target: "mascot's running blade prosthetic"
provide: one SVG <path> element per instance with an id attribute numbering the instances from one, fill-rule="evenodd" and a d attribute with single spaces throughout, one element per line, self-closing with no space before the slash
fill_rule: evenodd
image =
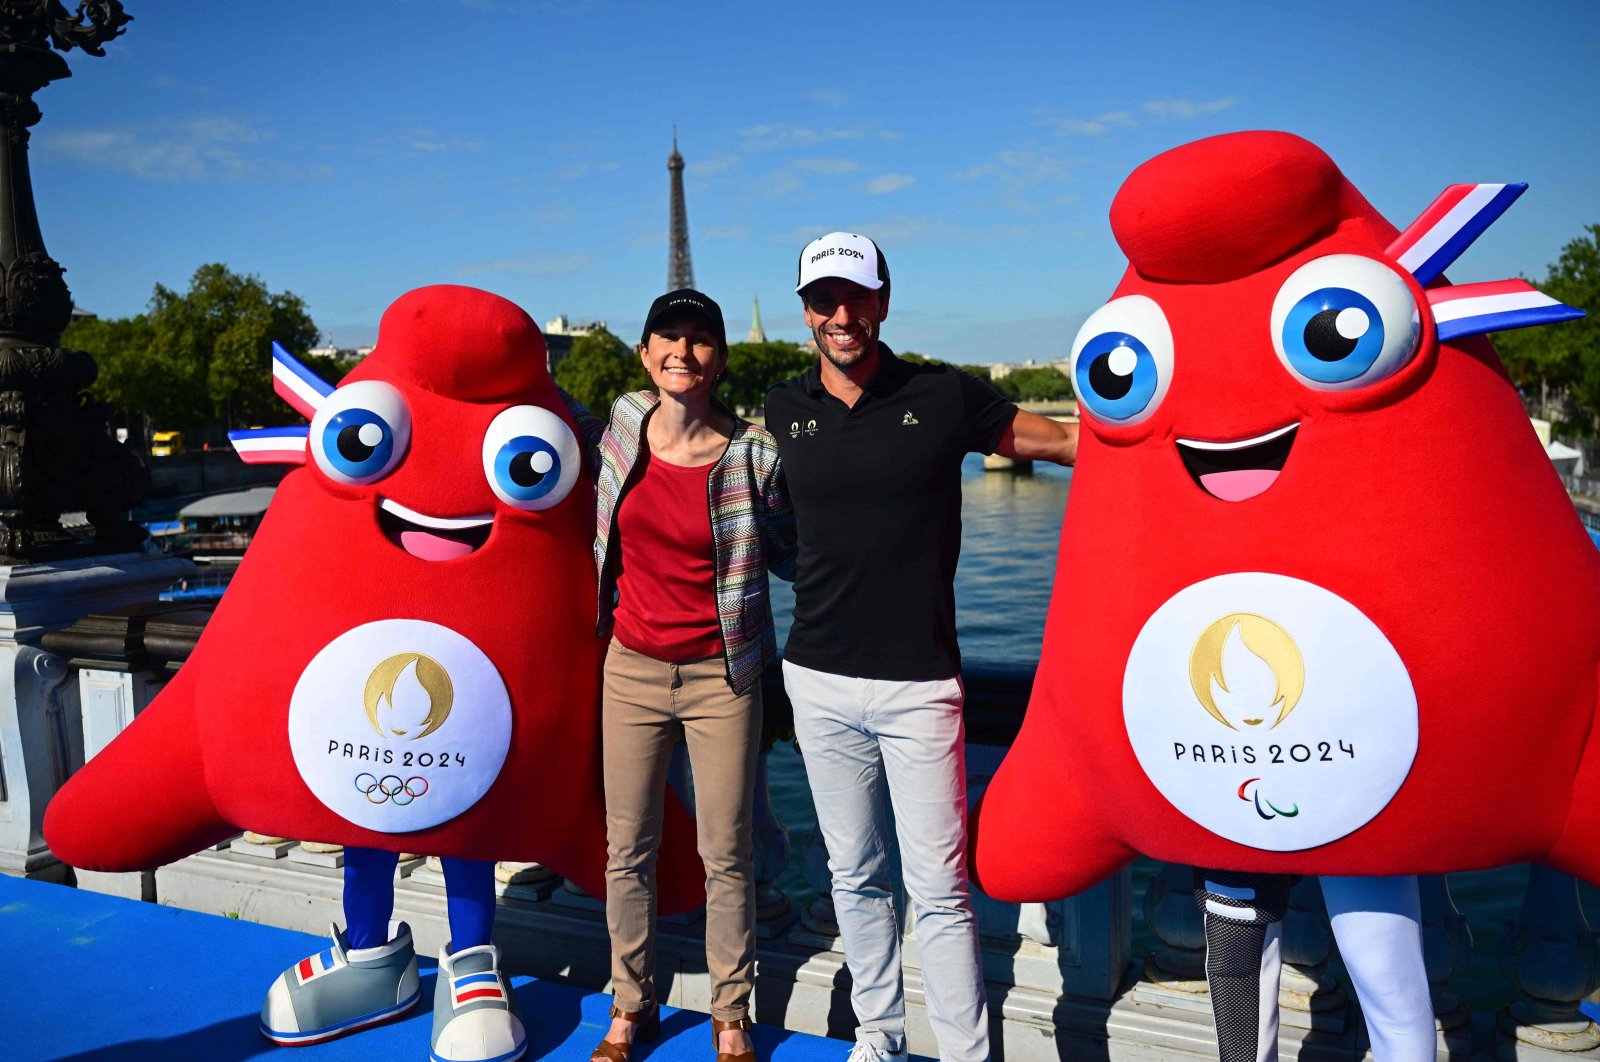
<path id="1" fill-rule="evenodd" d="M 537 860 L 604 896 L 605 835 L 599 754 L 598 697 L 603 644 L 594 637 L 593 492 L 571 416 L 547 371 L 544 339 L 528 315 L 502 298 L 475 289 L 437 285 L 405 294 L 383 314 L 376 350 L 335 389 L 276 347 L 273 368 L 277 392 L 312 421 L 309 427 L 234 432 L 234 444 L 245 461 L 305 464 L 285 477 L 251 547 L 189 661 L 129 729 L 74 776 L 49 807 L 44 831 L 55 854 L 75 866 L 103 870 L 146 869 L 187 855 L 243 829 L 345 845 L 347 933 L 335 930 L 333 946 L 286 971 L 272 987 L 262 1014 L 263 1032 L 282 1044 L 318 1042 L 399 1015 L 416 1003 L 419 991 L 409 929 L 391 920 L 396 852 L 444 856 L 452 940 L 441 958 L 434 1014 L 434 1059 L 516 1058 L 525 1042 L 489 933 L 494 914 L 493 859 Z M 670 812 L 661 872 L 662 907 L 682 909 L 700 901 L 703 871 L 685 839 L 694 826 L 680 805 Z"/>
<path id="2" fill-rule="evenodd" d="M 1535 860 L 1600 881 L 1600 738 L 1594 725 L 1600 652 L 1600 562 L 1484 333 L 1582 316 L 1517 280 L 1450 286 L 1441 273 L 1520 194 L 1525 185 L 1454 185 L 1401 235 L 1375 211 L 1319 148 L 1287 133 L 1251 132 L 1211 138 L 1157 156 L 1130 175 L 1111 208 L 1112 230 L 1131 263 L 1111 301 L 1089 317 L 1072 346 L 1072 373 L 1085 424 L 1034 693 L 1022 731 L 975 814 L 974 869 L 984 889 L 1000 899 L 1043 900 L 1083 891 L 1138 854 L 1203 867 L 1195 894 L 1208 923 L 1208 963 L 1224 1058 L 1268 1057 L 1275 1049 L 1275 975 L 1257 1003 L 1254 980 L 1273 956 L 1288 874 L 1321 874 L 1334 929 L 1362 1000 L 1378 1058 L 1433 1058 L 1434 1036 L 1415 922 L 1417 875 Z M 1242 941 L 1246 987 L 1227 978 Z"/>

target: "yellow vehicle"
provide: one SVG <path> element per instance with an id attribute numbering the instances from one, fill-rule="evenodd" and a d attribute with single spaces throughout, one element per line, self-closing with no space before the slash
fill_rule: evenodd
<path id="1" fill-rule="evenodd" d="M 182 431 L 158 431 L 153 433 L 151 447 L 151 457 L 162 457 L 175 456 L 184 452 Z"/>

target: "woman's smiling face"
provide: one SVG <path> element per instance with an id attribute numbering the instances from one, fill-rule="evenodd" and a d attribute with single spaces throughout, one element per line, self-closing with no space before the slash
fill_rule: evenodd
<path id="1" fill-rule="evenodd" d="M 655 325 L 640 350 L 641 359 L 654 386 L 662 393 L 689 394 L 699 391 L 709 392 L 726 361 L 726 353 L 721 350 L 716 334 L 709 322 L 696 314 L 680 314 L 669 317 Z"/>

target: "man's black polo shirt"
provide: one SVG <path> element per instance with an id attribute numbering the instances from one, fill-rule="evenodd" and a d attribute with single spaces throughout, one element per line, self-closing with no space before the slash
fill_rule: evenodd
<path id="1" fill-rule="evenodd" d="M 766 401 L 766 426 L 777 441 L 797 519 L 799 544 L 793 622 L 785 651 L 787 660 L 811 669 L 854 677 L 910 681 L 944 679 L 959 674 L 953 583 L 960 546 L 961 463 L 968 452 L 992 453 L 1016 413 L 1016 406 L 986 383 L 951 367 L 904 362 L 879 343 L 879 370 L 853 408 L 827 393 L 817 367 L 771 390 Z"/>

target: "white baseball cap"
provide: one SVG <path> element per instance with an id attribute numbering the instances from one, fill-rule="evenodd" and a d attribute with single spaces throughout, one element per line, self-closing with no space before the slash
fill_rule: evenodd
<path id="1" fill-rule="evenodd" d="M 797 293 L 813 282 L 827 277 L 839 277 L 871 290 L 881 289 L 888 280 L 887 267 L 876 244 L 868 237 L 842 232 L 832 232 L 807 244 L 799 258 Z"/>

